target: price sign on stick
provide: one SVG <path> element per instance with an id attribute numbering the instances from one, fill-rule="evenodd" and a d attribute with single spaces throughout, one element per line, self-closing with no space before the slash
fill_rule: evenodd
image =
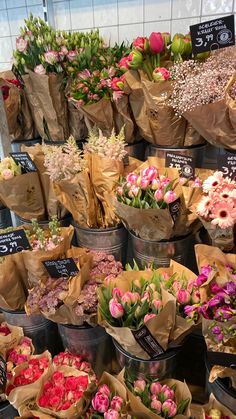
<path id="1" fill-rule="evenodd" d="M 235 36 L 234 19 L 234 15 L 229 15 L 231 16 L 222 17 L 190 26 L 190 30 L 192 45 L 192 49 L 194 54 L 210 51 L 235 45 Z"/>
<path id="2" fill-rule="evenodd" d="M 13 231 L 6 233 L 0 234 L 0 257 L 6 256 L 12 254 L 20 252 L 23 250 L 31 249 L 30 244 L 23 229 L 19 230 Z"/>
<path id="3" fill-rule="evenodd" d="M 176 168 L 180 171 L 180 176 L 187 178 L 193 178 L 195 173 L 195 168 L 194 157 L 175 153 L 168 152 L 166 153 L 166 157 L 165 166 L 168 167 L 172 168 Z"/>
<path id="4" fill-rule="evenodd" d="M 78 274 L 79 270 L 73 258 L 68 258 L 64 259 L 52 260 L 44 261 L 43 263 L 50 276 L 53 278 L 59 278 L 64 277 L 66 278 L 71 276 L 75 276 Z"/>
<path id="5" fill-rule="evenodd" d="M 24 152 L 20 152 L 18 153 L 10 153 L 10 154 L 16 163 L 21 165 L 22 173 L 35 172 L 37 171 L 37 169 L 34 163 L 30 157 L 28 153 Z"/>
<path id="6" fill-rule="evenodd" d="M 227 177 L 231 178 L 232 180 L 236 180 L 236 153 L 235 155 L 228 153 L 224 154 L 226 155 L 219 155 L 218 158 L 218 169 L 223 172 L 223 174 Z"/>

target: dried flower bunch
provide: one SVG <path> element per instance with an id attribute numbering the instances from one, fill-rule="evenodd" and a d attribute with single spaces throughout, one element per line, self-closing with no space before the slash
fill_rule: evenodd
<path id="1" fill-rule="evenodd" d="M 77 147 L 75 139 L 71 135 L 66 143 L 61 146 L 51 146 L 44 145 L 43 150 L 45 155 L 45 159 L 44 163 L 51 180 L 55 181 L 59 181 L 65 179 L 70 179 L 77 173 L 81 172 L 85 168 L 86 164 L 85 160 L 83 158 L 83 154 L 81 150 Z"/>
<path id="2" fill-rule="evenodd" d="M 47 315 L 55 314 L 56 310 L 63 304 L 63 301 L 66 296 L 68 292 L 68 280 L 64 278 L 57 278 L 59 279 L 52 278 L 48 278 L 45 284 L 39 284 L 30 290 L 27 301 L 28 310 L 32 313 L 39 311 Z"/>
<path id="3" fill-rule="evenodd" d="M 191 60 L 176 64 L 170 69 L 172 79 L 174 80 L 173 85 L 173 93 L 169 103 L 174 109 L 178 115 L 182 115 L 186 112 L 195 109 L 196 107 L 219 101 L 225 97 L 225 88 L 229 80 L 236 70 L 236 60 L 235 47 L 230 47 L 214 53 L 208 58 L 203 63 Z"/>
<path id="4" fill-rule="evenodd" d="M 95 154 L 101 157 L 105 157 L 113 160 L 117 160 L 121 161 L 125 157 L 127 153 L 125 149 L 126 144 L 125 141 L 124 128 L 122 128 L 120 132 L 116 135 L 113 129 L 110 137 L 105 137 L 100 129 L 99 132 L 93 131 L 95 130 L 90 131 L 89 135 L 88 140 L 84 147 L 84 152 L 87 153 Z"/>

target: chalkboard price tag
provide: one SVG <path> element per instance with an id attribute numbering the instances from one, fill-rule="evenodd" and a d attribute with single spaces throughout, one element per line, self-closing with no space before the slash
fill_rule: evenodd
<path id="1" fill-rule="evenodd" d="M 153 336 L 145 324 L 140 329 L 136 331 L 132 329 L 132 333 L 135 339 L 145 352 L 152 358 L 156 356 L 164 353 L 164 351 L 162 347 Z"/>
<path id="2" fill-rule="evenodd" d="M 31 158 L 27 152 L 13 152 L 15 153 L 10 153 L 10 154 L 16 163 L 21 165 L 22 173 L 35 172 L 37 171 L 37 169 L 34 163 Z"/>
<path id="3" fill-rule="evenodd" d="M 235 44 L 235 36 L 234 19 L 234 15 L 229 15 L 231 16 L 222 17 L 193 25 L 190 26 L 190 30 L 192 45 L 192 49 L 194 54 L 210 51 L 231 46 Z"/>
<path id="4" fill-rule="evenodd" d="M 26 250 L 31 248 L 30 244 L 23 229 L 19 229 L 21 230 L 17 230 L 6 233 L 0 234 L 0 257 L 1 257 L 16 253 L 23 251 L 21 250 Z"/>
<path id="5" fill-rule="evenodd" d="M 166 155 L 166 159 L 165 163 L 166 167 L 175 168 L 179 170 L 181 176 L 189 179 L 194 177 L 195 173 L 195 161 L 194 157 L 185 155 L 182 155 L 177 153 L 167 152 Z"/>
<path id="6" fill-rule="evenodd" d="M 53 278 L 59 278 L 63 277 L 67 278 L 71 276 L 75 276 L 78 274 L 79 270 L 76 264 L 73 259 L 74 258 L 68 258 L 64 259 L 52 260 L 44 261 L 43 263 L 50 276 Z"/>
<path id="7" fill-rule="evenodd" d="M 0 394 L 5 388 L 7 379 L 6 368 L 6 363 L 3 357 L 0 354 Z"/>
<path id="8" fill-rule="evenodd" d="M 227 153 L 224 155 L 219 155 L 218 158 L 218 169 L 223 172 L 224 176 L 231 178 L 231 179 L 236 181 L 236 154 Z"/>

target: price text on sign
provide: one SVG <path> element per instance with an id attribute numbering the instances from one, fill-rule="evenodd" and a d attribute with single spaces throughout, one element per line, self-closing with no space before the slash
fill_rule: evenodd
<path id="1" fill-rule="evenodd" d="M 167 152 L 166 155 L 165 167 L 175 168 L 179 170 L 180 174 L 180 176 L 187 178 L 193 178 L 195 173 L 195 161 L 194 157 L 190 156 L 183 155 L 176 153 Z"/>
<path id="2" fill-rule="evenodd" d="M 78 274 L 79 270 L 73 258 L 67 258 L 65 259 L 52 260 L 44 261 L 43 263 L 50 276 L 53 278 L 57 278 L 75 276 Z"/>
<path id="3" fill-rule="evenodd" d="M 18 230 L 7 233 L 0 234 L 0 257 L 20 252 L 24 250 L 30 249 L 30 244 L 27 238 L 24 230 L 22 229 L 23 230 Z"/>
<path id="4" fill-rule="evenodd" d="M 232 180 L 236 180 L 236 154 L 234 155 L 230 154 L 226 154 L 224 155 L 219 155 L 218 158 L 218 169 L 223 172 L 224 176 L 226 176 L 232 179 Z"/>
<path id="5" fill-rule="evenodd" d="M 217 49 L 231 46 L 235 44 L 235 36 L 234 19 L 234 15 L 228 16 L 216 19 L 190 26 L 190 31 L 192 43 L 192 49 L 194 54 L 205 52 Z"/>
<path id="6" fill-rule="evenodd" d="M 37 171 L 37 169 L 34 163 L 30 157 L 28 153 L 24 152 L 20 152 L 18 153 L 10 153 L 10 154 L 16 163 L 21 165 L 22 173 L 35 172 Z"/>

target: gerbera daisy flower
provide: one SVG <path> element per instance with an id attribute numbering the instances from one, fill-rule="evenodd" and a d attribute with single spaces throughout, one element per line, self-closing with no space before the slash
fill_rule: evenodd
<path id="1" fill-rule="evenodd" d="M 214 225 L 219 225 L 220 228 L 224 229 L 228 227 L 230 227 L 234 225 L 236 221 L 236 209 L 233 204 L 234 203 L 230 202 L 222 201 L 224 202 L 219 202 L 215 204 L 212 208 L 212 213 L 210 216 L 212 219 L 211 223 Z"/>
<path id="2" fill-rule="evenodd" d="M 213 174 L 214 175 L 208 177 L 203 183 L 203 191 L 206 192 L 210 192 L 213 188 L 213 190 L 219 187 L 224 181 L 223 172 L 217 171 Z"/>
<path id="3" fill-rule="evenodd" d="M 203 196 L 199 203 L 198 204 L 196 210 L 197 214 L 205 218 L 207 218 L 208 217 L 211 210 L 212 201 L 210 197 Z"/>

